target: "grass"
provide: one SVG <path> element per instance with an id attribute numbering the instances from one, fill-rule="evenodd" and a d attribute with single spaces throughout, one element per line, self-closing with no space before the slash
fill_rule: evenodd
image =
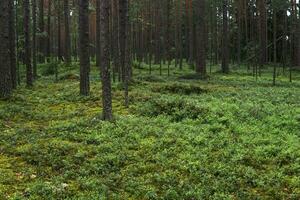
<path id="1" fill-rule="evenodd" d="M 113 105 L 116 121 L 112 123 L 99 121 L 101 110 L 101 88 L 97 70 L 93 68 L 91 76 L 91 97 L 79 97 L 78 71 L 75 64 L 72 69 L 60 69 L 59 81 L 54 81 L 53 75 L 41 77 L 31 89 L 21 86 L 9 101 L 0 101 L 0 199 L 160 199 L 300 199 L 300 74 L 295 72 L 293 83 L 289 83 L 288 78 L 281 74 L 278 79 L 276 88 L 272 86 L 272 70 L 265 70 L 262 77 L 257 81 L 244 69 L 234 71 L 228 75 L 213 72 L 207 80 L 199 80 L 186 65 L 183 71 L 174 68 L 170 77 L 166 77 L 166 69 L 164 65 L 163 76 L 159 76 L 158 66 L 154 66 L 154 74 L 150 75 L 145 68 L 134 69 L 134 78 L 130 90 L 130 108 L 123 107 L 123 93 L 119 83 L 113 83 Z"/>

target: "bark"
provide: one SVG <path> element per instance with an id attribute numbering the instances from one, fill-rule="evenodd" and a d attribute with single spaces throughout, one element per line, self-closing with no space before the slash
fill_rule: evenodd
<path id="1" fill-rule="evenodd" d="M 16 57 L 16 33 L 15 12 L 14 1 L 9 1 L 9 29 L 10 51 L 10 59 L 11 75 L 12 87 L 14 90 L 17 86 L 17 76 Z"/>
<path id="2" fill-rule="evenodd" d="M 90 64 L 89 43 L 89 0 L 79 0 L 79 48 L 80 68 L 80 94 L 86 96 L 90 95 L 90 85 L 89 80 Z"/>
<path id="3" fill-rule="evenodd" d="M 229 46 L 228 29 L 228 0 L 223 0 L 223 23 L 222 40 L 222 72 L 225 73 L 229 73 Z"/>
<path id="4" fill-rule="evenodd" d="M 128 44 L 129 37 L 128 32 L 129 34 L 129 25 L 128 6 L 128 0 L 119 0 L 120 14 L 120 62 L 122 70 L 122 74 L 124 75 L 124 90 L 125 102 L 125 106 L 128 107 L 129 103 L 128 91 L 129 73 L 128 65 L 129 53 L 129 42 Z"/>
<path id="5" fill-rule="evenodd" d="M 111 48 L 113 63 L 113 81 L 115 81 L 115 74 L 118 73 L 118 78 L 120 82 L 122 79 L 122 70 L 120 64 L 120 42 L 119 37 L 120 39 L 119 20 L 119 9 L 118 11 L 119 4 L 118 0 L 113 0 L 112 3 L 112 14 L 110 17 L 112 20 L 112 30 L 111 34 L 113 39 L 112 40 L 112 48 Z"/>
<path id="6" fill-rule="evenodd" d="M 206 43 L 207 39 L 206 36 L 206 31 L 205 12 L 205 0 L 198 0 L 197 3 L 198 23 L 197 23 L 198 43 L 197 48 L 198 46 L 198 54 L 197 59 L 196 72 L 202 76 L 205 76 L 206 74 Z"/>
<path id="7" fill-rule="evenodd" d="M 40 33 L 39 40 L 39 48 L 40 58 L 40 62 L 44 62 L 45 60 L 45 42 L 44 34 L 45 28 L 44 30 L 45 26 L 44 28 L 45 25 L 44 20 L 44 0 L 39 0 L 39 35 Z"/>
<path id="8" fill-rule="evenodd" d="M 36 41 L 37 41 L 36 37 L 37 29 L 37 5 L 36 0 L 32 0 L 32 57 L 33 75 L 34 79 L 38 78 L 37 77 L 37 45 Z"/>
<path id="9" fill-rule="evenodd" d="M 187 0 L 188 4 L 188 16 L 189 32 L 189 62 L 191 65 L 194 61 L 194 36 L 193 32 L 194 28 L 193 17 L 193 11 L 192 0 Z"/>
<path id="10" fill-rule="evenodd" d="M 257 3 L 258 3 L 259 17 L 259 28 L 260 46 L 260 65 L 262 65 L 266 64 L 268 60 L 267 41 L 267 15 L 266 4 L 266 0 L 258 0 Z"/>
<path id="11" fill-rule="evenodd" d="M 170 19 L 171 5 L 171 1 L 169 0 L 167 0 L 166 11 L 166 13 L 167 11 L 166 16 L 167 14 L 166 19 L 167 17 L 166 22 L 166 57 L 168 69 L 168 76 L 170 75 L 170 71 L 171 55 L 171 46 L 170 29 L 171 23 Z"/>
<path id="12" fill-rule="evenodd" d="M 24 36 L 25 40 L 24 44 L 25 52 L 25 56 L 26 74 L 26 83 L 28 87 L 34 86 L 33 85 L 33 73 L 31 59 L 31 44 L 30 35 L 31 37 L 30 30 L 30 4 L 29 0 L 24 0 L 23 4 L 24 10 Z"/>
<path id="13" fill-rule="evenodd" d="M 109 48 L 110 46 L 109 41 L 110 37 L 109 28 L 109 23 L 110 9 L 109 0 L 101 0 L 100 11 L 101 18 L 100 20 L 101 28 L 101 32 L 100 36 L 101 40 L 101 64 L 100 62 L 101 68 L 101 73 L 102 89 L 102 93 L 103 115 L 103 119 L 106 120 L 110 121 L 113 119 L 112 110 L 112 99 L 111 88 L 110 67 L 110 52 Z"/>
<path id="14" fill-rule="evenodd" d="M 61 61 L 62 57 L 61 42 L 61 15 L 60 11 L 61 11 L 60 1 L 58 1 L 57 4 L 57 56 L 59 61 Z"/>
<path id="15" fill-rule="evenodd" d="M 46 55 L 48 59 L 48 61 L 49 61 L 51 54 L 51 35 L 52 37 L 51 30 L 51 22 L 52 8 L 51 10 L 52 4 L 52 0 L 48 0 L 48 9 L 47 24 L 47 50 Z"/>
<path id="16" fill-rule="evenodd" d="M 100 22 L 100 4 L 101 0 L 96 0 L 96 66 L 99 67 L 100 67 L 100 59 L 101 55 L 100 46 L 100 29 L 101 31 Z"/>
<path id="17" fill-rule="evenodd" d="M 6 98 L 10 96 L 12 91 L 11 71 L 10 58 L 10 54 L 9 50 L 8 50 L 10 46 L 9 37 L 9 21 L 7 20 L 9 17 L 10 10 L 9 1 L 4 1 L 0 0 L 0 11 L 1 9 L 0 16 L 0 46 L 0 98 Z"/>
<path id="18" fill-rule="evenodd" d="M 300 68 L 300 12 L 299 14 L 299 18 L 297 24 L 297 31 L 296 36 L 297 34 L 297 57 L 296 55 L 297 61 L 296 66 L 297 66 L 299 70 Z M 299 8 L 299 13 L 300 11 L 300 6 Z"/>
<path id="19" fill-rule="evenodd" d="M 69 4 L 69 0 L 64 0 L 64 16 L 65 24 L 64 22 L 65 28 L 65 62 L 68 66 L 71 62 L 71 44 L 70 27 L 70 13 Z"/>

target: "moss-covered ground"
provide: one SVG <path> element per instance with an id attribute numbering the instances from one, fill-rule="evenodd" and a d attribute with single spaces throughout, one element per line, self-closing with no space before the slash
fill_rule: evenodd
<path id="1" fill-rule="evenodd" d="M 207 80 L 199 80 L 186 65 L 183 71 L 172 67 L 171 76 L 167 77 L 164 67 L 163 76 L 159 76 L 158 66 L 154 66 L 153 74 L 149 76 L 146 65 L 134 70 L 134 79 L 130 87 L 130 108 L 124 108 L 122 86 L 118 83 L 113 83 L 113 106 L 115 122 L 101 122 L 101 88 L 98 71 L 93 67 L 91 78 L 91 97 L 79 96 L 78 66 L 72 68 L 61 67 L 58 81 L 54 81 L 54 76 L 41 76 L 33 88 L 19 87 L 14 93 L 11 99 L 0 101 L 0 199 L 135 199 L 139 200 L 154 199 L 185 200 L 216 199 L 300 199 L 300 73 L 294 72 L 292 84 L 280 71 L 276 87 L 272 86 L 271 69 L 265 69 L 257 81 L 245 70 L 234 70 L 228 76 L 213 72 Z"/>

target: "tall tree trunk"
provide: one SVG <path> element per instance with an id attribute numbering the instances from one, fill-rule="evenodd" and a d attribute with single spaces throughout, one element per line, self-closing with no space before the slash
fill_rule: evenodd
<path id="1" fill-rule="evenodd" d="M 109 48 L 110 46 L 109 41 L 110 37 L 109 28 L 109 23 L 110 9 L 109 0 L 101 0 L 100 11 L 101 18 L 100 20 L 101 28 L 101 32 L 100 36 L 101 40 L 101 73 L 102 89 L 102 93 L 103 115 L 103 119 L 106 120 L 110 121 L 113 119 L 112 110 L 112 99 L 111 88 L 110 67 L 110 61 Z"/>
<path id="2" fill-rule="evenodd" d="M 5 98 L 10 96 L 12 91 L 11 69 L 10 58 L 10 54 L 8 50 L 10 46 L 9 35 L 9 21 L 6 19 L 9 19 L 10 11 L 10 5 L 9 1 L 5 1 L 1 0 L 0 3 L 0 11 L 1 9 L 0 16 L 0 46 L 0 98 Z"/>
<path id="3" fill-rule="evenodd" d="M 51 35 L 52 37 L 51 28 L 51 16 L 52 12 L 51 14 L 52 10 L 52 0 L 48 0 L 48 12 L 47 16 L 48 14 L 47 19 L 47 51 L 46 55 L 48 59 L 48 62 L 51 56 Z"/>
<path id="4" fill-rule="evenodd" d="M 39 48 L 40 58 L 40 62 L 44 62 L 45 60 L 45 47 L 44 30 L 45 32 L 44 27 L 44 0 L 39 0 L 39 35 L 40 33 L 39 38 Z"/>
<path id="5" fill-rule="evenodd" d="M 241 60 L 241 48 L 242 28 L 241 18 L 242 12 L 242 5 L 240 0 L 238 0 L 237 3 L 237 28 L 238 26 L 237 35 L 237 59 L 238 65 L 240 68 Z"/>
<path id="6" fill-rule="evenodd" d="M 222 72 L 225 73 L 229 73 L 229 45 L 228 28 L 228 0 L 223 0 L 223 24 L 222 41 Z"/>
<path id="7" fill-rule="evenodd" d="M 193 2 L 192 0 L 188 0 L 188 16 L 189 32 L 189 62 L 191 65 L 194 61 L 194 36 L 193 32 L 194 28 L 193 17 Z"/>
<path id="8" fill-rule="evenodd" d="M 207 39 L 206 38 L 207 34 L 206 33 L 205 6 L 205 0 L 197 0 L 198 6 L 197 5 L 198 21 L 197 25 L 198 41 L 198 46 L 197 44 L 198 51 L 197 49 L 198 54 L 197 59 L 196 72 L 202 76 L 204 77 L 206 74 L 206 43 Z"/>
<path id="9" fill-rule="evenodd" d="M 24 15 L 24 35 L 25 41 L 24 45 L 25 51 L 25 56 L 26 74 L 26 82 L 28 87 L 34 86 L 33 85 L 33 72 L 31 60 L 31 42 L 30 37 L 31 39 L 30 28 L 30 4 L 29 0 L 25 0 L 23 1 Z"/>
<path id="10" fill-rule="evenodd" d="M 299 4 L 299 18 L 297 22 L 297 35 L 296 33 L 297 37 L 297 61 L 296 65 L 298 68 L 299 70 L 300 68 L 300 2 Z"/>
<path id="11" fill-rule="evenodd" d="M 16 59 L 17 67 L 16 65 L 17 69 L 16 68 L 17 72 L 17 84 L 20 85 L 21 83 L 20 67 L 19 60 L 19 34 L 17 30 L 16 30 Z M 16 0 L 15 7 L 16 7 L 15 10 L 15 20 L 16 28 L 17 29 L 17 25 L 19 21 L 19 15 L 18 10 L 20 2 L 19 0 Z"/>
<path id="12" fill-rule="evenodd" d="M 275 9 L 273 9 L 273 48 L 274 46 L 273 51 L 273 58 L 274 56 L 273 60 L 274 64 L 272 65 L 274 65 L 273 70 L 273 85 L 277 84 L 276 83 L 276 77 L 277 65 L 276 67 L 277 63 L 277 10 Z"/>
<path id="13" fill-rule="evenodd" d="M 64 0 L 64 18 L 65 24 L 64 22 L 65 28 L 65 63 L 68 65 L 70 65 L 71 61 L 71 44 L 70 27 L 70 13 L 69 4 L 69 0 Z"/>
<path id="14" fill-rule="evenodd" d="M 266 0 L 258 0 L 257 3 L 258 3 L 259 17 L 259 27 L 260 45 L 260 65 L 262 65 L 266 64 L 268 60 L 267 41 L 267 15 Z"/>
<path id="15" fill-rule="evenodd" d="M 128 0 L 119 0 L 120 16 L 120 62 L 122 70 L 122 74 L 124 75 L 124 90 L 125 102 L 125 106 L 128 107 L 129 103 L 128 91 L 129 73 L 128 65 L 129 53 L 129 46 L 128 42 L 129 38 L 128 32 L 129 33 L 128 24 L 129 26 L 128 6 Z"/>
<path id="16" fill-rule="evenodd" d="M 79 47 L 80 67 L 80 94 L 86 96 L 90 95 L 90 85 L 89 80 L 90 64 L 89 43 L 89 0 L 79 0 Z"/>
<path id="17" fill-rule="evenodd" d="M 14 90 L 17 86 L 17 76 L 16 57 L 16 31 L 15 14 L 15 10 L 14 1 L 9 1 L 9 25 L 10 23 L 9 29 L 10 51 L 10 57 L 11 73 L 12 87 Z"/>
<path id="18" fill-rule="evenodd" d="M 112 2 L 112 6 L 111 11 L 112 9 L 112 14 L 110 17 L 112 20 L 112 33 L 111 31 L 112 39 L 111 43 L 112 47 L 111 50 L 112 54 L 113 64 L 113 81 L 115 81 L 115 76 L 117 72 L 119 81 L 121 81 L 123 76 L 122 71 L 120 64 L 120 44 L 119 37 L 120 39 L 119 20 L 119 9 L 118 11 L 119 4 L 118 0 L 113 0 Z"/>
<path id="19" fill-rule="evenodd" d="M 100 67 L 100 59 L 101 55 L 100 46 L 100 33 L 101 29 L 100 24 L 100 6 L 101 0 L 96 0 L 96 66 L 99 67 Z"/>
<path id="20" fill-rule="evenodd" d="M 33 76 L 35 80 L 37 77 L 37 42 L 36 36 L 37 30 L 37 5 L 36 0 L 32 0 L 32 58 L 33 72 Z"/>
<path id="21" fill-rule="evenodd" d="M 62 57 L 61 41 L 61 12 L 60 14 L 61 10 L 61 5 L 59 0 L 57 3 L 57 53 L 58 61 L 61 61 Z"/>
<path id="22" fill-rule="evenodd" d="M 169 0 L 167 0 L 166 11 L 166 16 L 167 14 L 166 19 L 166 54 L 168 70 L 168 76 L 170 75 L 170 71 L 171 55 L 171 46 L 170 29 L 171 23 L 170 19 L 171 11 L 171 1 Z"/>

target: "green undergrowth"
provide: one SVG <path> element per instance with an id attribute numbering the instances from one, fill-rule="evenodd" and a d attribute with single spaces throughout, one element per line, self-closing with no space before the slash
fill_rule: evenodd
<path id="1" fill-rule="evenodd" d="M 75 64 L 67 68 L 60 65 L 57 81 L 50 70 L 36 82 L 33 88 L 19 87 L 8 101 L 0 101 L 0 199 L 134 199 L 187 200 L 196 199 L 300 199 L 300 74 L 295 73 L 293 83 L 289 83 L 288 78 L 282 75 L 278 77 L 277 86 L 272 86 L 271 69 L 256 80 L 245 70 L 237 70 L 228 75 L 214 73 L 204 80 L 192 75 L 192 71 L 185 66 L 183 71 L 171 67 L 171 75 L 167 77 L 165 65 L 161 77 L 158 66 L 153 66 L 152 74 L 148 73 L 146 64 L 134 68 L 134 78 L 130 84 L 130 108 L 124 107 L 122 84 L 113 82 L 113 105 L 115 122 L 106 122 L 99 120 L 102 108 L 99 74 L 96 68 L 92 68 L 91 81 L 91 95 L 87 97 L 79 96 L 78 70 Z M 49 66 L 40 66 L 41 73 Z"/>

